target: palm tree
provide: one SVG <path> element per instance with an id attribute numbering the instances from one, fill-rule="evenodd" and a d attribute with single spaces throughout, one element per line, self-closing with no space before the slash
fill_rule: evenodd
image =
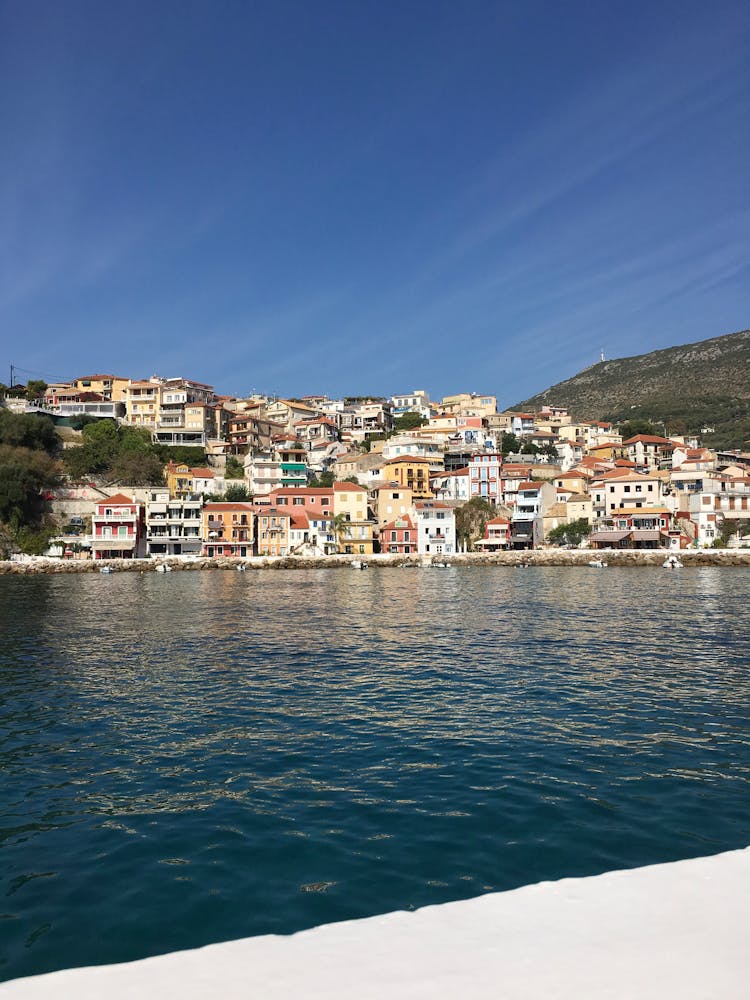
<path id="1" fill-rule="evenodd" d="M 349 520 L 346 514 L 342 513 L 336 515 L 332 518 L 331 525 L 339 551 L 342 546 L 342 540 L 349 536 Z"/>

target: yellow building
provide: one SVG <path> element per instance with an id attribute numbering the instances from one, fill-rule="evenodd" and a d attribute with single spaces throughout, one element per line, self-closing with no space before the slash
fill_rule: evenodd
<path id="1" fill-rule="evenodd" d="M 412 506 L 413 500 L 412 489 L 400 486 L 397 482 L 380 484 L 377 489 L 376 512 L 376 519 L 379 527 L 395 519 L 408 516 Z"/>
<path id="2" fill-rule="evenodd" d="M 460 393 L 444 397 L 440 404 L 441 409 L 450 413 L 466 415 L 475 415 L 487 417 L 497 412 L 497 398 L 493 395 L 483 395 L 472 393 Z"/>
<path id="3" fill-rule="evenodd" d="M 101 395 L 104 399 L 115 402 L 123 402 L 126 398 L 126 389 L 130 383 L 129 379 L 109 374 L 95 374 L 77 378 L 71 383 L 72 387 L 81 392 L 93 392 Z"/>
<path id="4" fill-rule="evenodd" d="M 393 457 L 384 463 L 383 472 L 384 478 L 397 482 L 400 487 L 412 490 L 413 499 L 433 499 L 433 494 L 429 485 L 430 463 L 430 458 L 408 455 Z"/>
<path id="5" fill-rule="evenodd" d="M 373 533 L 374 523 L 368 516 L 367 490 L 358 484 L 342 482 L 335 482 L 333 486 L 334 518 L 341 514 L 346 521 L 345 528 L 338 534 L 339 550 L 345 554 L 368 555 L 373 554 Z"/>
<path id="6" fill-rule="evenodd" d="M 287 556 L 290 551 L 291 514 L 287 511 L 274 506 L 258 508 L 257 517 L 257 551 L 259 556 Z"/>
<path id="7" fill-rule="evenodd" d="M 170 461 L 164 469 L 164 475 L 169 490 L 170 498 L 189 498 L 193 491 L 193 474 L 191 468 L 185 464 L 178 464 Z"/>

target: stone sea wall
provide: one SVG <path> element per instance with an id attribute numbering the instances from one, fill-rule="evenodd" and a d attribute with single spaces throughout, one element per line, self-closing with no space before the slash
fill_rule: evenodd
<path id="1" fill-rule="evenodd" d="M 158 566 L 165 565 L 175 571 L 234 570 L 243 565 L 247 570 L 272 569 L 287 569 L 352 568 L 353 556 L 338 555 L 311 558 L 299 557 L 275 558 L 254 557 L 246 559 L 232 558 L 207 558 L 189 559 L 171 558 L 126 560 L 120 559 L 98 561 L 29 557 L 16 561 L 0 561 L 0 575 L 55 574 L 99 572 L 105 566 L 117 572 L 154 572 Z M 536 550 L 491 553 L 468 553 L 440 557 L 440 566 L 587 566 L 590 560 L 599 558 L 609 567 L 661 567 L 669 553 L 665 550 L 576 550 L 547 548 Z M 750 567 L 750 549 L 708 549 L 683 551 L 678 555 L 685 568 L 710 566 L 735 567 Z M 400 568 L 411 566 L 431 567 L 429 558 L 382 555 L 366 556 L 368 566 Z"/>

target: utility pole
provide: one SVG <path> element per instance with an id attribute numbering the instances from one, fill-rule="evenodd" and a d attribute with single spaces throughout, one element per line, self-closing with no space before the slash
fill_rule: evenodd
<path id="1" fill-rule="evenodd" d="M 12 363 L 10 366 L 10 388 L 12 388 L 14 384 L 14 366 Z"/>

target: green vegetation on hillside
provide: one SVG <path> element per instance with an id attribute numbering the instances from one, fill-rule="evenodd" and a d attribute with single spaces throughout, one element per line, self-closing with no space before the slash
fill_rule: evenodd
<path id="1" fill-rule="evenodd" d="M 456 509 L 455 514 L 456 536 L 459 545 L 466 544 L 469 549 L 473 548 L 474 541 L 484 537 L 486 526 L 489 521 L 498 515 L 498 510 L 491 502 L 480 497 L 475 497 Z"/>
<path id="2" fill-rule="evenodd" d="M 19 550 L 32 554 L 40 553 L 46 548 L 52 528 L 45 524 L 46 501 L 45 494 L 59 483 L 60 467 L 54 456 L 58 446 L 53 424 L 48 418 L 34 415 L 16 414 L 0 409 L 0 556 L 7 557 L 11 552 Z"/>
<path id="3" fill-rule="evenodd" d="M 616 424 L 638 420 L 648 420 L 658 434 L 695 434 L 710 448 L 746 448 L 750 437 L 750 329 L 737 333 L 632 357 L 602 362 L 517 404 L 512 409 L 537 410 L 546 404 L 566 406 L 577 420 L 608 420 Z"/>
<path id="4" fill-rule="evenodd" d="M 68 473 L 74 481 L 92 476 L 136 486 L 158 485 L 163 482 L 163 461 L 151 444 L 149 432 L 140 428 L 119 426 L 112 420 L 107 419 L 88 424 L 82 429 L 82 445 L 65 450 L 64 461 Z"/>

